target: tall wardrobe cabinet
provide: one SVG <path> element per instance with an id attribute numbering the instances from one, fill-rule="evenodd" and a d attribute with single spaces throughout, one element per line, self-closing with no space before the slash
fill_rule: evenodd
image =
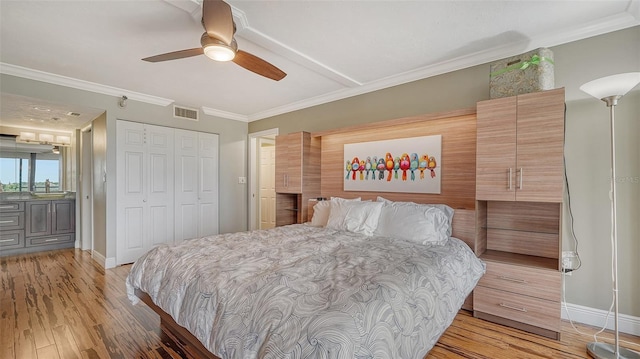
<path id="1" fill-rule="evenodd" d="M 560 327 L 561 279 L 561 233 L 564 180 L 564 88 L 479 102 L 477 107 L 476 191 L 478 222 L 476 253 L 487 263 L 487 271 L 474 291 L 474 316 L 559 339 Z"/>

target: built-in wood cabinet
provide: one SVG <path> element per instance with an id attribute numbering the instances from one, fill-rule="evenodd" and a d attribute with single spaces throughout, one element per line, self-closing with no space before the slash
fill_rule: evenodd
<path id="1" fill-rule="evenodd" d="M 487 200 L 551 202 L 561 202 L 563 198 L 564 172 L 563 150 L 564 144 L 564 89 L 551 90 L 478 102 L 477 111 L 476 200 Z"/>
<path id="2" fill-rule="evenodd" d="M 310 134 L 307 132 L 297 132 L 288 134 L 276 136 L 276 176 L 275 187 L 277 193 L 302 193 L 303 173 L 303 167 L 305 163 L 305 158 L 308 158 L 308 152 L 310 141 Z"/>
<path id="3" fill-rule="evenodd" d="M 487 271 L 474 291 L 474 316 L 518 328 L 553 338 L 559 338 L 561 318 L 561 235 L 564 180 L 564 88 L 479 102 L 477 107 L 476 202 L 477 223 L 476 254 L 487 263 Z"/>
<path id="4" fill-rule="evenodd" d="M 303 223 L 307 218 L 307 209 L 306 204 L 309 199 L 319 196 L 320 190 L 320 138 L 313 138 L 309 132 L 295 132 L 276 136 L 275 163 L 276 215 L 276 225 L 278 226 L 296 223 Z"/>
<path id="5" fill-rule="evenodd" d="M 75 240 L 75 199 L 57 199 L 55 200 L 31 200 L 9 201 L 0 203 L 0 251 L 2 255 L 10 255 L 73 247 Z"/>

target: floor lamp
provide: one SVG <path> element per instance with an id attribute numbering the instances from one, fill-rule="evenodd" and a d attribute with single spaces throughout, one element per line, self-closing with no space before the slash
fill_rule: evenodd
<path id="1" fill-rule="evenodd" d="M 619 342 L 618 317 L 618 290 L 617 277 L 618 273 L 617 256 L 617 222 L 616 209 L 615 150 L 614 109 L 617 104 L 619 99 L 623 96 L 640 82 L 640 72 L 634 72 L 609 76 L 594 80 L 581 86 L 580 89 L 588 94 L 605 102 L 610 109 L 610 126 L 611 166 L 611 206 L 612 228 L 611 234 L 612 238 L 613 264 L 612 262 L 613 280 L 613 287 L 615 318 L 615 345 L 605 343 L 593 342 L 587 344 L 587 350 L 590 356 L 597 359 L 604 358 L 617 358 L 640 359 L 640 354 L 636 352 L 620 347 Z"/>

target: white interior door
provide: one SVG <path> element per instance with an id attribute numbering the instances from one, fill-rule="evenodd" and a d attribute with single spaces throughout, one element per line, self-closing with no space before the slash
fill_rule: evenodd
<path id="1" fill-rule="evenodd" d="M 146 171 L 146 157 L 144 128 L 142 124 L 123 121 L 117 121 L 117 171 L 118 175 L 117 192 L 117 249 L 116 256 L 117 264 L 132 263 L 147 251 L 149 247 L 144 241 L 147 237 L 146 212 L 145 184 L 147 176 Z"/>
<path id="2" fill-rule="evenodd" d="M 81 132 L 81 161 L 80 192 L 80 208 L 81 224 L 80 247 L 83 250 L 93 250 L 92 208 L 93 206 L 92 197 L 92 184 L 93 180 L 92 175 L 92 132 L 90 127 L 88 130 Z"/>
<path id="3" fill-rule="evenodd" d="M 176 130 L 175 143 L 175 185 L 176 189 L 175 200 L 175 234 L 176 242 L 219 233 L 218 164 L 218 135 L 184 130 Z"/>
<path id="4" fill-rule="evenodd" d="M 259 187 L 260 229 L 267 229 L 275 227 L 275 144 L 273 140 L 261 139 L 260 142 L 260 154 Z"/>
<path id="5" fill-rule="evenodd" d="M 196 132 L 184 130 L 175 130 L 175 241 L 178 243 L 184 240 L 198 237 L 198 136 Z"/>
<path id="6" fill-rule="evenodd" d="M 148 249 L 160 244 L 174 244 L 174 144 L 174 130 L 170 128 L 157 126 L 145 125 L 146 147 L 147 152 L 148 180 L 146 184 L 147 189 L 145 196 L 148 218 L 144 219 L 148 222 Z"/>
<path id="7" fill-rule="evenodd" d="M 205 236 L 219 234 L 218 213 L 218 176 L 218 134 L 199 133 L 199 149 L 198 153 L 199 163 L 199 191 L 198 195 L 199 209 L 199 236 Z"/>

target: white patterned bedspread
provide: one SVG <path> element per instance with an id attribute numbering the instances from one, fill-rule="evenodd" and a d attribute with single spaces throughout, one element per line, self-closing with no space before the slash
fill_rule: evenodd
<path id="1" fill-rule="evenodd" d="M 423 358 L 451 323 L 466 298 L 483 274 L 486 267 L 463 242 L 453 237 L 446 246 L 427 246 L 402 240 L 382 237 L 370 237 L 342 231 L 299 224 L 267 230 L 226 234 L 187 241 L 181 245 L 157 247 L 139 259 L 132 267 L 126 282 L 128 297 L 135 305 L 139 300 L 133 292 L 138 288 L 147 293 L 155 303 L 198 338 L 210 351 L 221 358 Z"/>

